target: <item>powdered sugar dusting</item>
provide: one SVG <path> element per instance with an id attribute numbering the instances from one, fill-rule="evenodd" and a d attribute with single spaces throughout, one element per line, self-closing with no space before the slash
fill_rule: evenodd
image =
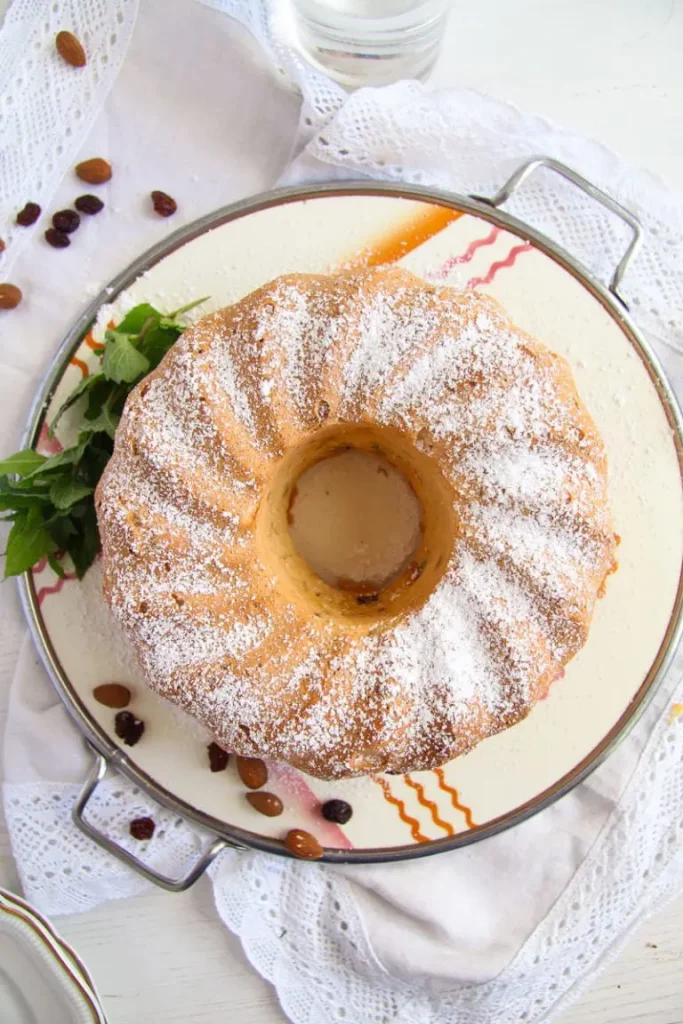
<path id="1" fill-rule="evenodd" d="M 595 557 L 590 548 L 590 543 L 584 540 L 579 533 L 564 529 L 546 513 L 532 517 L 515 515 L 502 508 L 493 506 L 471 506 L 467 513 L 467 520 L 479 546 L 496 559 L 509 561 L 518 566 L 556 596 L 568 597 L 583 587 L 583 580 Z"/>
<path id="2" fill-rule="evenodd" d="M 343 401 L 348 402 L 362 393 L 370 393 L 387 382 L 397 367 L 401 366 L 406 356 L 413 360 L 431 339 L 439 321 L 429 296 L 418 293 L 406 295 L 403 290 L 395 292 L 373 294 L 368 301 L 362 301 L 365 297 L 361 294 L 357 322 L 354 326 L 357 341 L 352 348 L 343 373 L 344 386 Z"/>
<path id="3" fill-rule="evenodd" d="M 329 316 L 324 299 L 319 293 L 303 291 L 284 282 L 273 289 L 269 302 L 259 311 L 254 338 L 261 342 L 262 394 L 269 399 L 274 390 L 292 406 L 299 418 L 310 416 L 312 391 L 342 325 L 339 319 Z"/>
<path id="4" fill-rule="evenodd" d="M 242 657 L 256 645 L 268 632 L 267 621 L 264 616 L 247 623 L 235 621 L 221 629 L 219 622 L 211 620 L 205 623 L 189 620 L 179 615 L 168 615 L 157 619 L 142 619 L 139 628 L 140 639 L 148 650 L 147 665 L 155 675 L 167 678 L 180 669 L 187 670 L 224 657 Z"/>
<path id="5" fill-rule="evenodd" d="M 613 563 L 614 541 L 607 503 L 605 452 L 563 363 L 517 329 L 494 302 L 476 294 L 431 287 L 404 271 L 383 269 L 332 278 L 292 276 L 275 281 L 239 304 L 198 321 L 130 399 L 117 438 L 116 451 L 98 492 L 107 594 L 113 609 L 135 643 L 151 685 L 197 717 L 226 745 L 243 753 L 281 759 L 328 778 L 375 770 L 411 770 L 444 762 L 523 716 L 584 641 L 596 596 Z M 259 561 L 254 546 L 254 516 L 263 492 L 264 467 L 324 423 L 361 421 L 396 427 L 436 460 L 451 486 L 458 530 L 450 560 L 432 596 L 391 629 L 360 635 L 341 623 L 307 614 L 283 599 L 277 582 Z"/>

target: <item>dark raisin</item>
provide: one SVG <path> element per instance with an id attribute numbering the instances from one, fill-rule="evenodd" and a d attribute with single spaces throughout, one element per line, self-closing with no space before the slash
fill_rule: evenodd
<path id="1" fill-rule="evenodd" d="M 132 837 L 138 840 L 143 841 L 151 839 L 155 830 L 155 823 L 153 819 L 149 817 L 141 817 L 130 822 L 130 833 Z"/>
<path id="2" fill-rule="evenodd" d="M 318 410 L 318 416 L 321 421 L 326 421 L 330 414 L 330 406 L 328 402 L 323 400 L 319 403 Z"/>
<path id="3" fill-rule="evenodd" d="M 173 198 L 162 191 L 155 190 L 151 192 L 151 196 L 155 212 L 161 216 L 166 217 L 173 215 L 177 209 L 177 204 Z"/>
<path id="4" fill-rule="evenodd" d="M 6 246 L 5 242 L 1 237 L 0 240 L 0 253 L 1 253 L 5 250 Z"/>
<path id="5" fill-rule="evenodd" d="M 210 771 L 215 772 L 221 771 L 226 768 L 229 761 L 229 754 L 214 741 L 207 747 L 210 766 Z"/>
<path id="6" fill-rule="evenodd" d="M 145 730 L 145 726 L 143 722 L 135 717 L 133 713 L 129 711 L 119 711 L 115 717 L 115 731 L 117 736 L 128 746 L 133 746 L 139 741 Z"/>
<path id="7" fill-rule="evenodd" d="M 360 605 L 366 605 L 376 603 L 379 599 L 379 593 L 371 593 L 369 594 L 361 594 L 356 597 L 356 603 Z"/>
<path id="8" fill-rule="evenodd" d="M 45 239 L 52 247 L 59 248 L 65 248 L 72 244 L 68 234 L 54 228 L 49 228 L 45 233 Z"/>
<path id="9" fill-rule="evenodd" d="M 327 820 L 339 824 L 346 824 L 352 816 L 353 812 L 351 805 L 346 801 L 339 799 L 332 799 L 327 801 L 323 804 L 321 809 L 323 817 Z"/>
<path id="10" fill-rule="evenodd" d="M 90 215 L 94 215 L 98 213 L 104 208 L 104 204 L 102 200 L 96 196 L 91 194 L 84 194 L 75 200 L 74 205 L 79 212 Z"/>
<path id="11" fill-rule="evenodd" d="M 21 226 L 31 226 L 36 222 L 41 213 L 41 207 L 36 203 L 32 202 L 28 202 L 21 211 L 20 210 L 16 217 L 16 223 Z"/>
<path id="12" fill-rule="evenodd" d="M 69 234 L 73 233 L 80 226 L 80 216 L 75 210 L 65 209 L 55 213 L 52 218 L 52 224 L 57 231 Z"/>

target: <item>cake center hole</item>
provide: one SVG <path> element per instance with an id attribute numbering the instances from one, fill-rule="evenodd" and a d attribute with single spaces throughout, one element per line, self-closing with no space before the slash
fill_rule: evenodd
<path id="1" fill-rule="evenodd" d="M 384 457 L 364 450 L 352 449 L 323 458 L 307 468 L 297 480 L 290 503 L 288 517 L 290 533 L 295 547 L 313 571 L 327 583 L 340 589 L 360 592 L 378 590 L 402 572 L 420 546 L 422 534 L 422 507 L 419 499 L 403 474 Z"/>

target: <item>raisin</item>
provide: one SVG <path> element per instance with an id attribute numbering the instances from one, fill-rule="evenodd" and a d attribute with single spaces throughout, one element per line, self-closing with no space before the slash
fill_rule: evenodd
<path id="1" fill-rule="evenodd" d="M 95 215 L 101 211 L 104 207 L 103 201 L 96 196 L 91 194 L 84 194 L 75 200 L 74 205 L 79 212 L 90 215 Z"/>
<path id="2" fill-rule="evenodd" d="M 156 190 L 151 192 L 151 196 L 155 212 L 161 216 L 166 217 L 173 215 L 177 210 L 177 203 L 172 197 L 162 191 Z"/>
<path id="3" fill-rule="evenodd" d="M 53 227 L 45 231 L 45 239 L 52 247 L 59 248 L 65 248 L 72 244 L 68 234 Z"/>
<path id="4" fill-rule="evenodd" d="M 37 203 L 31 202 L 27 202 L 22 210 L 16 215 L 16 223 L 21 226 L 30 226 L 36 222 L 41 213 L 41 208 Z"/>
<path id="5" fill-rule="evenodd" d="M 229 761 L 229 754 L 215 742 L 213 742 L 207 746 L 210 768 L 212 772 L 222 771 L 226 768 Z"/>
<path id="6" fill-rule="evenodd" d="M 133 820 L 130 824 L 130 833 L 132 837 L 138 840 L 143 841 L 151 839 L 155 830 L 155 823 L 153 819 L 149 817 L 142 817 Z"/>
<path id="7" fill-rule="evenodd" d="M 343 825 L 347 823 L 352 816 L 353 812 L 351 805 L 346 801 L 339 799 L 330 799 L 323 804 L 321 809 L 323 817 L 328 821 Z"/>
<path id="8" fill-rule="evenodd" d="M 55 213 L 52 218 L 52 224 L 57 231 L 63 232 L 69 234 L 73 233 L 80 226 L 80 216 L 75 210 L 65 209 Z"/>
<path id="9" fill-rule="evenodd" d="M 115 731 L 117 736 L 128 746 L 133 746 L 139 741 L 145 730 L 145 726 L 143 722 L 136 718 L 134 714 L 128 711 L 120 711 L 115 717 Z"/>

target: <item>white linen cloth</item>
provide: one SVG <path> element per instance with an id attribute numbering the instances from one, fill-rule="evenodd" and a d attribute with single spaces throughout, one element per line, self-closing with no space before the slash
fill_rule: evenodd
<path id="1" fill-rule="evenodd" d="M 285 182 L 367 174 L 490 194 L 523 158 L 538 151 L 563 159 L 637 211 L 651 239 L 623 286 L 641 325 L 658 347 L 677 386 L 683 386 L 679 356 L 664 345 L 683 346 L 683 332 L 671 311 L 683 309 L 683 203 L 645 172 L 625 164 L 602 147 L 464 89 L 431 94 L 413 82 L 347 96 L 295 56 L 278 24 L 273 38 L 266 8 L 238 0 L 212 0 L 212 4 L 244 19 L 288 77 L 296 79 L 305 96 L 297 135 L 297 95 L 281 90 L 253 40 L 215 10 L 179 0 L 143 0 L 122 69 L 108 95 L 95 97 L 90 130 L 74 127 L 75 139 L 59 166 L 65 174 L 51 198 L 46 184 L 40 198 L 53 210 L 70 202 L 79 186 L 67 170 L 76 158 L 105 155 L 116 165 L 105 212 L 82 226 L 70 249 L 55 253 L 35 237 L 12 237 L 0 274 L 23 287 L 26 302 L 0 322 L 0 450 L 14 450 L 37 382 L 68 325 L 103 282 L 172 227 L 146 211 L 146 193 L 160 187 L 180 201 L 173 228 L 233 199 L 267 188 L 281 176 Z M 567 797 L 517 829 L 466 849 L 409 864 L 336 868 L 293 862 L 250 852 L 224 852 L 211 869 L 217 910 L 239 937 L 255 968 L 275 984 L 284 1009 L 295 1024 L 383 1024 L 481 1024 L 548 1020 L 576 996 L 641 916 L 683 887 L 683 727 L 668 717 L 671 701 L 683 699 L 680 657 L 640 724 L 607 763 Z M 100 850 L 70 825 L 70 810 L 89 764 L 83 745 L 43 672 L 25 633 L 12 584 L 0 587 L 0 685 L 12 685 L 4 752 L 4 807 L 22 883 L 29 899 L 47 913 L 66 913 L 142 891 L 148 884 Z M 545 176 L 521 196 L 513 211 L 560 240 L 604 277 L 624 243 L 620 227 L 586 200 Z M 149 846 L 149 862 L 169 873 L 179 872 L 203 841 L 194 830 L 158 808 L 122 778 L 104 785 L 93 809 L 94 821 L 125 845 L 130 816 L 152 812 L 159 827 Z M 7 136 L 0 136 L 0 199 L 3 222 L 29 197 L 6 171 Z M 36 4 L 15 0 L 13 37 L 27 39 L 35 28 Z M 88 3 L 72 0 L 60 7 L 75 19 Z M 15 54 L 4 31 L 0 35 L 0 55 Z M 106 4 L 97 7 L 98 29 L 106 33 Z M 0 96 L 4 93 L 6 63 L 0 62 Z M 19 100 L 30 107 L 30 88 Z"/>

